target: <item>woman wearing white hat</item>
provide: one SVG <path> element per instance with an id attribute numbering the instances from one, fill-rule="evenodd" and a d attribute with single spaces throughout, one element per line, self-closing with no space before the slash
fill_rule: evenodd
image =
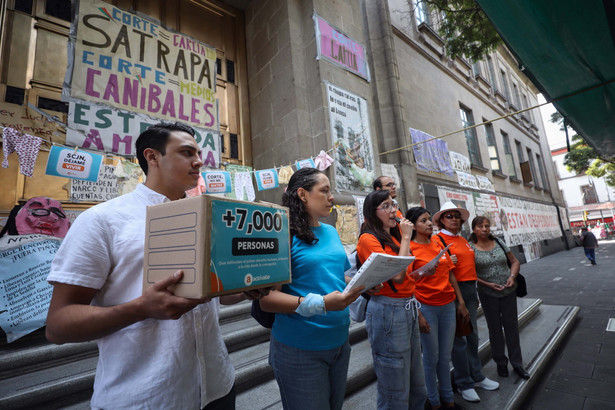
<path id="1" fill-rule="evenodd" d="M 469 218 L 469 212 L 449 201 L 442 205 L 440 211 L 434 214 L 432 221 L 441 231 L 433 239 L 450 246 L 449 251 L 456 266 L 452 269 L 470 316 L 470 320 L 473 328 L 472 333 L 466 336 L 455 337 L 452 353 L 452 362 L 454 367 L 453 380 L 464 400 L 471 402 L 479 402 L 480 398 L 476 392 L 475 386 L 486 390 L 494 390 L 500 387 L 498 383 L 484 376 L 481 370 L 482 366 L 478 351 L 477 311 L 478 307 L 477 280 L 474 251 L 466 239 L 460 236 L 462 226 Z"/>

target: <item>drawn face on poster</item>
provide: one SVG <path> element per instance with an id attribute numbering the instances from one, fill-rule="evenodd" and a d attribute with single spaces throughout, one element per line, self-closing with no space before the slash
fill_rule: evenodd
<path id="1" fill-rule="evenodd" d="M 354 191 L 370 191 L 372 183 L 375 177 L 373 152 L 366 100 L 334 85 L 326 83 L 332 140 L 336 147 L 335 152 L 335 181 L 337 190 Z"/>
<path id="2" fill-rule="evenodd" d="M 34 197 L 27 201 L 17 214 L 15 221 L 18 233 L 22 235 L 35 233 L 49 235 L 61 238 L 65 237 L 69 227 L 69 221 L 65 214 L 59 201 L 45 197 Z"/>

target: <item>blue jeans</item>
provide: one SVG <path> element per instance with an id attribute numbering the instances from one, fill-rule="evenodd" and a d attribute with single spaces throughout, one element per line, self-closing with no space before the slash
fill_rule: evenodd
<path id="1" fill-rule="evenodd" d="M 593 263 L 596 261 L 595 254 L 595 249 L 593 248 L 584 248 L 584 251 L 587 258 Z"/>
<path id="2" fill-rule="evenodd" d="M 348 341 L 338 348 L 328 350 L 314 351 L 299 349 L 286 345 L 278 341 L 272 336 L 270 340 L 270 348 L 269 363 L 273 369 L 275 377 L 279 387 L 283 406 L 287 410 L 324 410 L 328 409 L 337 410 L 342 408 L 344 400 L 347 375 L 351 350 Z"/>
<path id="3" fill-rule="evenodd" d="M 417 309 L 410 304 L 410 299 L 394 298 L 383 296 L 372 296 L 367 306 L 366 327 L 372 350 L 374 369 L 377 376 L 377 409 L 409 409 L 420 410 L 424 409 L 426 394 L 424 372 L 422 363 Z"/>
<path id="4" fill-rule="evenodd" d="M 453 379 L 458 389 L 463 390 L 469 389 L 474 387 L 474 382 L 480 382 L 486 378 L 481 371 L 482 365 L 478 352 L 479 342 L 477 322 L 478 296 L 477 294 L 476 281 L 464 281 L 458 283 L 463 298 L 470 315 L 470 320 L 474 331 L 469 335 L 462 337 L 455 337 L 452 353 L 452 361 L 454 368 Z"/>
<path id="5" fill-rule="evenodd" d="M 456 318 L 456 311 L 454 301 L 448 304 L 440 306 L 433 306 L 422 304 L 420 311 L 430 326 L 430 334 L 421 333 L 420 335 L 423 351 L 423 362 L 427 392 L 427 396 L 431 404 L 435 406 L 440 405 L 440 395 L 445 402 L 449 403 L 454 401 L 454 395 L 452 390 L 450 372 L 451 353 L 455 336 Z M 440 388 L 440 392 L 438 392 L 438 383 Z"/>

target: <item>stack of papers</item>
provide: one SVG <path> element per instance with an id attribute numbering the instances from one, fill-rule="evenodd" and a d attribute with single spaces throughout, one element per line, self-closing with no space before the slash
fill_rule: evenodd
<path id="1" fill-rule="evenodd" d="M 398 256 L 381 253 L 372 253 L 369 258 L 365 261 L 352 279 L 342 293 L 347 293 L 352 289 L 357 287 L 364 286 L 366 290 L 385 282 L 404 270 L 415 260 L 415 256 Z"/>

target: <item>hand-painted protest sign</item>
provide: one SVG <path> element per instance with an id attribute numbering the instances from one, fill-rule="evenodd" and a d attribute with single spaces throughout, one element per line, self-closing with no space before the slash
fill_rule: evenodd
<path id="1" fill-rule="evenodd" d="M 29 110 L 27 106 L 21 106 L 14 104 L 4 102 L 0 102 L 0 126 L 14 129 L 20 132 L 39 137 L 59 143 L 64 143 L 64 137 L 59 125 L 50 121 L 42 115 L 32 110 Z"/>
<path id="2" fill-rule="evenodd" d="M 115 167 L 111 165 L 104 165 L 101 170 L 98 176 L 98 180 L 93 182 L 89 181 L 75 180 L 71 180 L 70 189 L 70 200 L 74 202 L 103 202 L 119 196 L 118 182 L 118 178 L 114 171 L 115 171 Z"/>
<path id="3" fill-rule="evenodd" d="M 2 274 L 0 278 L 0 325 L 7 335 L 7 341 L 11 342 L 44 326 L 53 289 L 46 281 L 53 258 L 61 243 L 60 239 L 51 237 L 47 239 L 10 246 L 0 248 L 0 270 Z"/>
<path id="4" fill-rule="evenodd" d="M 460 186 L 465 187 L 476 189 L 478 189 L 478 183 L 476 177 L 472 174 L 460 171 L 455 171 L 457 175 L 458 181 Z"/>
<path id="5" fill-rule="evenodd" d="M 102 156 L 79 150 L 57 146 L 53 146 L 50 151 L 47 162 L 46 169 L 46 174 L 68 178 L 79 179 L 96 182 L 98 177 L 102 162 Z"/>
<path id="6" fill-rule="evenodd" d="M 488 178 L 484 176 L 476 175 L 475 177 L 477 181 L 479 189 L 486 190 L 493 192 L 495 192 L 495 189 L 492 182 Z"/>
<path id="7" fill-rule="evenodd" d="M 453 171 L 450 159 L 447 143 L 440 139 L 435 139 L 430 135 L 422 131 L 410 128 L 410 134 L 414 145 L 413 150 L 418 169 L 439 173 L 451 176 L 453 175 Z"/>
<path id="8" fill-rule="evenodd" d="M 529 244 L 539 241 L 558 237 L 562 235 L 555 207 L 552 205 L 541 204 L 508 197 L 500 197 L 500 203 L 502 223 L 504 230 L 504 236 L 508 245 L 513 246 L 523 244 Z"/>
<path id="9" fill-rule="evenodd" d="M 159 123 L 161 119 L 155 119 L 138 113 L 121 111 L 99 104 L 93 104 L 83 101 L 70 101 L 69 105 L 68 124 L 66 139 L 67 145 L 74 145 L 82 148 L 115 153 L 124 156 L 136 156 L 135 142 L 139 135 L 151 125 Z M 218 131 L 193 126 L 196 132 L 195 138 L 202 150 L 202 158 L 205 166 L 218 169 L 220 160 L 220 135 Z"/>
<path id="10" fill-rule="evenodd" d="M 314 13 L 313 17 L 315 24 L 317 51 L 317 59 L 323 58 L 369 81 L 370 81 L 370 75 L 366 57 L 365 47 L 360 43 L 347 36 L 340 31 L 333 27 L 325 20 Z"/>
<path id="11" fill-rule="evenodd" d="M 231 180 L 230 173 L 225 171 L 215 171 L 211 172 L 203 172 L 201 173 L 205 182 L 205 193 L 211 194 L 218 193 L 227 193 L 231 192 Z"/>
<path id="12" fill-rule="evenodd" d="M 337 190 L 356 191 L 370 191 L 374 177 L 374 165 L 372 141 L 366 100 L 350 92 L 326 82 L 327 96 L 329 110 L 330 130 L 335 147 L 335 182 Z"/>
<path id="13" fill-rule="evenodd" d="M 485 216 L 489 218 L 491 227 L 490 229 L 492 234 L 499 236 L 503 234 L 503 228 L 500 210 L 499 207 L 499 200 L 497 195 L 474 192 L 472 193 L 474 201 L 476 216 Z M 470 216 L 474 218 L 474 215 Z"/>
<path id="14" fill-rule="evenodd" d="M 151 19 L 134 14 L 98 0 L 81 0 L 76 14 L 69 46 L 69 63 L 63 93 L 69 97 L 110 105 L 116 108 L 139 113 L 170 121 L 182 121 L 201 128 L 219 129 L 215 94 L 216 76 L 215 64 L 216 58 L 215 49 L 185 35 L 167 30 Z"/>
<path id="15" fill-rule="evenodd" d="M 273 169 L 268 169 L 266 170 L 261 170 L 255 171 L 255 177 L 257 184 L 258 191 L 276 188 L 279 186 L 277 170 Z"/>
<path id="16" fill-rule="evenodd" d="M 471 165 L 469 157 L 459 153 L 453 151 L 449 151 L 449 154 L 451 162 L 452 169 L 455 171 L 460 171 L 468 173 L 471 173 Z"/>

